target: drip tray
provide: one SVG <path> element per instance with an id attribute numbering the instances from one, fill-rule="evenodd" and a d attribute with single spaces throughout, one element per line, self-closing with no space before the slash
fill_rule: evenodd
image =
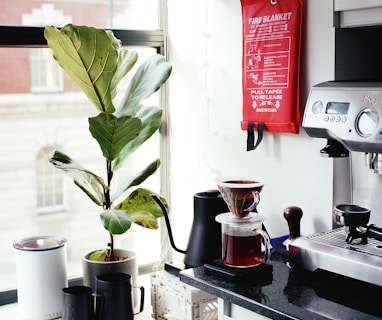
<path id="1" fill-rule="evenodd" d="M 295 269 L 307 270 L 312 272 L 319 269 L 328 271 L 363 281 L 382 286 L 382 253 L 381 242 L 374 239 L 368 239 L 368 244 L 364 245 L 360 244 L 349 244 L 345 242 L 346 235 L 344 227 L 305 237 L 295 238 L 289 245 L 289 252 L 291 264 Z"/>
<path id="2" fill-rule="evenodd" d="M 217 259 L 212 262 L 204 264 L 205 273 L 211 275 L 221 278 L 225 280 L 237 282 L 244 281 L 249 281 L 256 284 L 260 285 L 264 285 L 272 283 L 273 277 L 273 266 L 267 263 L 258 265 L 257 267 L 241 268 L 230 267 L 223 264 L 222 259 Z"/>

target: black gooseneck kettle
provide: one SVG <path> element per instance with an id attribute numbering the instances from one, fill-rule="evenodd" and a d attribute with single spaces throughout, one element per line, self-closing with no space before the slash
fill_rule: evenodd
<path id="1" fill-rule="evenodd" d="M 194 194 L 194 217 L 188 242 L 187 250 L 181 250 L 176 247 L 174 242 L 167 210 L 157 197 L 153 196 L 154 199 L 162 209 L 166 224 L 171 244 L 174 250 L 185 254 L 183 262 L 184 261 L 186 268 L 203 266 L 204 263 L 213 261 L 214 259 L 221 258 L 222 251 L 221 238 L 221 225 L 215 221 L 215 216 L 221 213 L 228 212 L 229 210 L 219 191 L 217 190 L 209 190 L 207 191 Z"/>

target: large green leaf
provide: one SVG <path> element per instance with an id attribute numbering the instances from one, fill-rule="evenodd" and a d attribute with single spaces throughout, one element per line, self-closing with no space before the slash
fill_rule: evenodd
<path id="1" fill-rule="evenodd" d="M 103 155 L 106 159 L 111 161 L 118 157 L 121 151 L 128 143 L 139 135 L 142 123 L 140 119 L 136 117 L 124 116 L 118 118 L 112 114 L 102 112 L 98 115 L 88 119 L 89 123 L 89 129 L 92 135 L 100 145 Z"/>
<path id="2" fill-rule="evenodd" d="M 119 210 L 124 210 L 127 215 L 134 216 L 136 217 L 137 221 L 143 218 L 153 216 L 156 218 L 162 217 L 163 213 L 160 207 L 152 197 L 152 195 L 156 195 L 161 201 L 168 210 L 168 205 L 166 199 L 154 192 L 143 188 L 139 188 L 134 191 L 125 199 L 120 203 L 113 208 Z M 151 223 L 147 222 L 141 221 L 140 225 L 151 225 Z"/>
<path id="3" fill-rule="evenodd" d="M 135 64 L 138 58 L 138 55 L 136 51 L 132 50 L 119 50 L 118 63 L 117 69 L 112 80 L 111 85 L 111 89 L 112 97 L 113 99 L 116 95 L 116 90 L 118 85 L 120 81 L 132 68 Z"/>
<path id="4" fill-rule="evenodd" d="M 136 174 L 126 178 L 126 179 L 116 192 L 112 195 L 112 197 L 111 201 L 113 201 L 120 197 L 122 194 L 130 188 L 134 186 L 138 186 L 150 176 L 159 168 L 160 164 L 160 160 L 156 159 L 143 170 L 140 172 Z"/>
<path id="5" fill-rule="evenodd" d="M 162 55 L 156 54 L 151 57 L 140 65 L 137 71 L 134 75 L 130 83 L 123 100 L 122 101 L 120 106 L 117 111 L 119 115 L 125 115 L 134 114 L 137 105 L 143 100 L 150 96 L 160 88 L 162 84 L 166 82 L 170 75 L 172 70 L 171 64 L 167 63 Z"/>
<path id="6" fill-rule="evenodd" d="M 135 212 L 129 215 L 132 222 L 141 226 L 148 229 L 154 229 L 154 230 L 158 229 L 158 223 L 157 219 L 154 215 L 147 211 L 138 211 L 140 212 Z"/>
<path id="7" fill-rule="evenodd" d="M 59 30 L 52 26 L 46 26 L 44 34 L 49 46 L 52 50 L 53 56 L 59 64 L 67 73 L 80 87 L 94 105 L 101 111 L 113 113 L 114 109 L 110 88 L 112 80 L 117 69 L 118 57 L 119 57 L 118 50 L 121 50 L 121 42 L 113 36 L 113 34 L 104 30 L 85 26 L 77 26 L 69 24 Z"/>
<path id="8" fill-rule="evenodd" d="M 136 115 L 142 122 L 142 129 L 140 132 L 140 134 L 130 141 L 120 153 L 113 163 L 113 170 L 116 170 L 123 165 L 124 161 L 136 150 L 148 139 L 159 129 L 161 125 L 162 115 L 162 109 L 158 107 L 152 106 L 142 106 Z"/>
<path id="9" fill-rule="evenodd" d="M 105 229 L 109 231 L 110 233 L 114 235 L 121 234 L 125 233 L 131 227 L 131 223 L 132 223 L 129 216 L 124 213 L 126 212 L 117 210 L 109 209 L 110 210 L 105 210 L 101 215 L 101 220 Z"/>
<path id="10" fill-rule="evenodd" d="M 57 168 L 61 170 L 73 178 L 75 184 L 80 188 L 99 206 L 103 206 L 104 202 L 104 193 L 108 188 L 103 179 L 91 172 L 87 170 L 73 160 L 65 154 L 59 151 L 55 151 L 54 155 L 50 158 L 50 162 Z"/>
<path id="11" fill-rule="evenodd" d="M 151 196 L 154 194 L 160 199 L 168 210 L 167 200 L 155 193 L 147 189 L 142 188 L 138 188 L 130 194 L 127 198 L 110 210 L 106 210 L 101 214 L 101 218 L 104 228 L 114 235 L 125 233 L 131 226 L 132 222 L 146 228 L 153 229 L 157 229 L 158 227 L 157 218 L 162 217 L 163 213 L 160 207 Z"/>

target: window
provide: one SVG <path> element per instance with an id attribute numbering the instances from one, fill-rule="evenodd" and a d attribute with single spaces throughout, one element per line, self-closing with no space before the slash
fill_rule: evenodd
<path id="1" fill-rule="evenodd" d="M 56 148 L 52 147 L 45 147 L 37 154 L 36 161 L 36 179 L 37 187 L 36 185 L 37 201 L 37 213 L 43 214 L 44 213 L 49 213 L 63 211 L 64 209 L 64 199 L 63 180 L 63 176 L 49 163 L 48 159 L 53 153 Z"/>
<path id="2" fill-rule="evenodd" d="M 108 236 L 99 219 L 100 208 L 95 206 L 72 182 L 70 178 L 62 175 L 47 160 L 58 146 L 85 167 L 93 171 L 103 173 L 104 163 L 98 146 L 88 131 L 87 118 L 97 112 L 79 89 L 57 66 L 56 62 L 52 60 L 43 35 L 42 20 L 55 25 L 57 17 L 69 20 L 76 24 L 83 24 L 112 29 L 123 44 L 138 51 L 139 57 L 136 67 L 154 53 L 164 53 L 164 33 L 158 26 L 159 20 L 160 0 L 139 0 L 115 1 L 111 0 L 77 1 L 49 1 L 49 6 L 34 1 L 19 0 L 16 8 L 7 0 L 0 0 L 3 9 L 1 13 L 0 67 L 5 77 L 0 77 L 0 196 L 3 212 L 0 216 L 0 256 L 0 305 L 14 301 L 14 295 L 9 296 L 9 289 L 16 288 L 15 261 L 12 243 L 20 238 L 38 235 L 54 234 L 66 237 L 68 241 L 68 271 L 70 277 L 81 275 L 81 257 L 89 251 L 107 246 Z M 135 226 L 124 235 L 116 237 L 116 246 L 136 251 L 141 265 L 149 265 L 161 258 L 161 233 Z M 140 151 L 138 157 L 130 161 L 136 173 L 145 164 L 165 153 L 161 151 L 162 141 L 167 138 L 158 134 Z M 158 174 L 148 179 L 146 187 L 164 193 L 165 181 L 161 180 L 162 175 Z M 151 103 L 161 104 L 162 96 L 158 94 Z M 162 169 L 166 160 L 162 158 Z"/>
<path id="3" fill-rule="evenodd" d="M 49 50 L 45 48 L 31 48 L 30 53 L 30 65 L 31 69 L 30 72 L 31 92 L 35 93 L 48 92 L 59 92 L 63 91 L 63 72 L 56 62 L 52 57 Z"/>
<path id="4" fill-rule="evenodd" d="M 30 72 L 31 92 L 57 92 L 63 90 L 63 75 L 62 71 L 52 57 L 49 50 L 41 48 L 32 48 L 30 51 L 30 65 L 31 69 Z M 30 12 L 24 13 L 22 15 L 22 25 L 29 26 L 38 26 L 42 27 L 48 24 L 53 24 L 58 27 L 61 27 L 72 22 L 72 17 L 69 15 L 64 15 L 63 10 L 56 10 L 54 4 L 50 3 L 44 3 L 40 7 L 32 8 Z"/>

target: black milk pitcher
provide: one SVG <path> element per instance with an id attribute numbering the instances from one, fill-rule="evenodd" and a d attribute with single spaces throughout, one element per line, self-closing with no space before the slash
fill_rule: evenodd
<path id="1" fill-rule="evenodd" d="M 62 306 L 62 320 L 101 320 L 96 317 L 94 306 L 94 298 L 96 298 L 96 302 L 97 308 L 100 312 L 102 309 L 102 299 L 97 299 L 96 295 L 94 295 L 90 287 L 82 286 L 71 286 L 73 287 L 62 288 L 63 295 Z"/>
<path id="2" fill-rule="evenodd" d="M 96 276 L 96 295 L 102 297 L 102 306 L 101 310 L 96 309 L 97 317 L 98 319 L 107 320 L 134 320 L 133 299 L 131 275 L 123 273 L 114 272 Z M 143 310 L 144 304 L 144 287 L 137 287 L 141 290 L 140 305 L 139 313 Z"/>

